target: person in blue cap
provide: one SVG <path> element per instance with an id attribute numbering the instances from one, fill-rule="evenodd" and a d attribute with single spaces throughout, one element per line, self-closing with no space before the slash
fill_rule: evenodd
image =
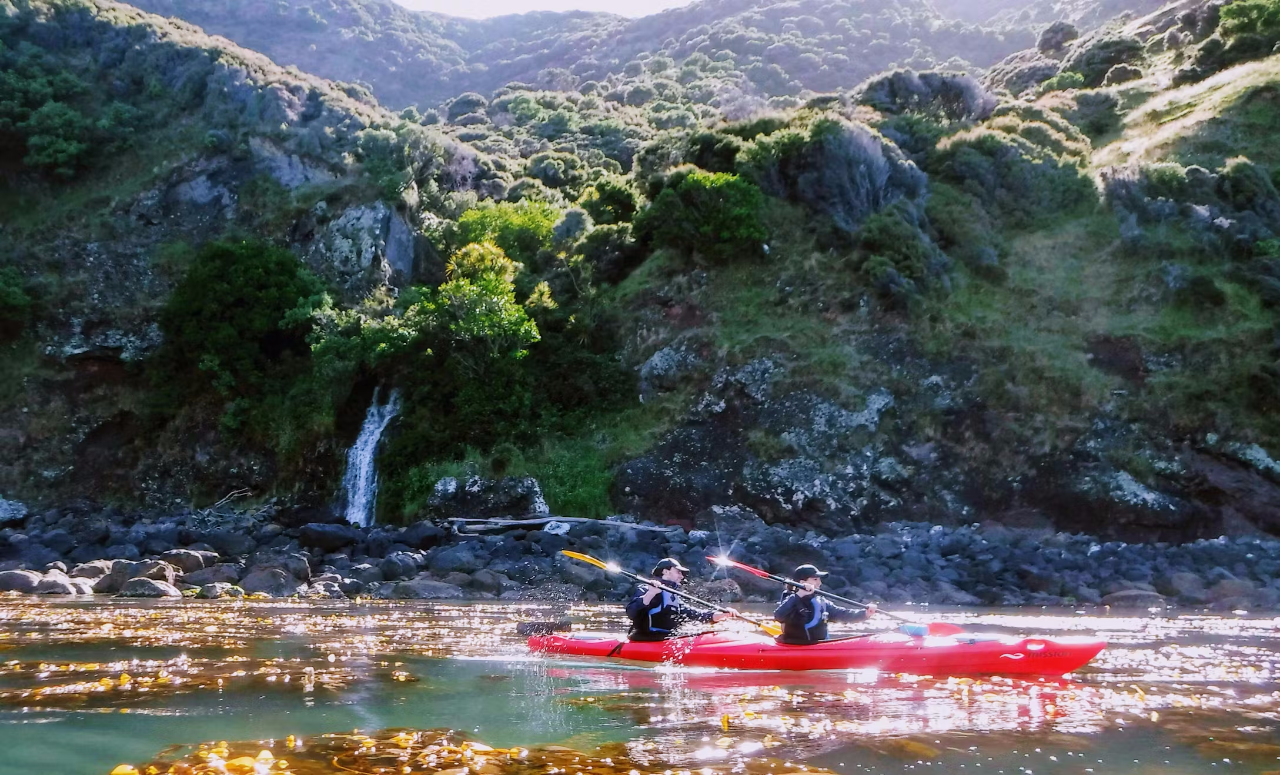
<path id="1" fill-rule="evenodd" d="M 828 639 L 827 621 L 844 622 L 855 622 L 864 620 L 876 611 L 875 603 L 870 604 L 863 611 L 838 606 L 816 594 L 827 573 L 808 563 L 796 568 L 792 575 L 793 579 L 801 585 L 785 598 L 775 611 L 773 618 L 783 626 L 782 635 L 778 637 L 779 642 L 794 645 L 808 645 Z"/>
<path id="2" fill-rule="evenodd" d="M 626 612 L 631 624 L 628 637 L 632 641 L 659 641 L 676 636 L 676 632 L 681 626 L 690 622 L 712 623 L 737 615 L 732 608 L 729 613 L 698 609 L 685 604 L 680 597 L 646 584 L 640 584 L 626 606 Z M 666 586 L 678 589 L 689 570 L 672 558 L 664 558 L 655 565 L 652 575 Z"/>

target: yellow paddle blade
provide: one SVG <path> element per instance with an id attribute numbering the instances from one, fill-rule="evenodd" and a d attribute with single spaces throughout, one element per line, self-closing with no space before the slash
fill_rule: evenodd
<path id="1" fill-rule="evenodd" d="M 594 565 L 602 569 L 609 570 L 608 565 L 604 562 L 588 555 L 563 549 L 561 553 L 566 556 Z"/>
<path id="2" fill-rule="evenodd" d="M 760 626 L 765 632 L 774 637 L 779 637 L 782 633 L 782 628 L 777 625 L 766 623 L 761 623 Z"/>

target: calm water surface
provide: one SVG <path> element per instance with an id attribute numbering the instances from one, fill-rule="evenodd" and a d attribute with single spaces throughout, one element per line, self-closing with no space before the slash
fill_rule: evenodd
<path id="1" fill-rule="evenodd" d="M 1100 634 L 1112 644 L 1090 667 L 1063 680 L 954 679 L 858 672 L 791 673 L 681 670 L 529 656 L 515 630 L 515 621 L 562 617 L 565 606 L 399 603 L 171 602 L 56 602 L 0 597 L 0 774 L 105 775 L 120 763 L 206 762 L 192 772 L 215 772 L 240 751 L 292 752 L 294 764 L 257 762 L 257 773 L 441 772 L 447 775 L 580 772 L 760 773 L 789 768 L 854 773 L 946 772 L 1055 774 L 1096 773 L 1259 773 L 1280 770 L 1280 688 L 1275 671 L 1278 618 L 1102 616 L 1069 611 L 979 614 L 932 610 L 921 619 L 940 618 L 976 631 L 1036 634 Z M 540 765 L 500 766 L 459 747 L 417 748 L 440 735 L 390 738 L 387 729 L 452 730 L 491 747 L 538 749 Z M 618 629 L 622 621 L 615 606 L 573 606 L 568 613 L 586 629 Z M 374 754 L 396 747 L 404 753 L 396 767 L 383 767 Z M 883 618 L 841 632 L 890 626 Z M 348 757 L 320 744 L 355 748 Z M 374 736 L 323 738 L 334 733 Z"/>

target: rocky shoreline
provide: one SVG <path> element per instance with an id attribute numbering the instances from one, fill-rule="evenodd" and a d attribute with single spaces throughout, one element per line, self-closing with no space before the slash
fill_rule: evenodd
<path id="1" fill-rule="evenodd" d="M 1223 611 L 1280 609 L 1280 541 L 1255 538 L 1222 538 L 1182 544 L 1136 544 L 1098 541 L 1090 536 L 991 524 L 946 527 L 917 523 L 887 523 L 870 533 L 834 536 L 766 524 L 758 515 L 741 508 L 713 508 L 699 515 L 692 529 L 642 522 L 626 515 L 602 520 L 560 520 L 544 512 L 532 519 L 423 521 L 406 527 L 354 527 L 323 510 L 270 507 L 234 514 L 133 515 L 75 505 L 30 515 L 22 505 L 4 501 L 0 546 L 0 591 L 59 596 L 185 597 L 212 598 L 252 596 L 329 598 L 607 601 L 623 599 L 629 582 L 558 554 L 572 548 L 644 573 L 659 558 L 672 555 L 694 569 L 692 587 L 701 595 L 727 602 L 776 600 L 777 585 L 741 572 L 717 570 L 706 556 L 730 553 L 733 558 L 781 574 L 804 562 L 831 570 L 827 588 L 855 599 L 969 606 L 1033 606 L 1098 605 L 1134 609 L 1177 607 Z M 537 496 L 537 483 L 522 479 L 512 490 Z"/>

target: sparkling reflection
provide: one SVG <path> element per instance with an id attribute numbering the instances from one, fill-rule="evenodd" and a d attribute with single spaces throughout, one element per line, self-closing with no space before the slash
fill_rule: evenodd
<path id="1" fill-rule="evenodd" d="M 1087 669 L 1062 679 L 955 678 L 856 671 L 801 673 L 705 670 L 530 656 L 515 629 L 519 621 L 571 618 L 581 630 L 617 630 L 623 624 L 614 606 L 233 601 L 223 602 L 56 602 L 5 596 L 0 603 L 0 742 L 21 761 L 52 761 L 60 773 L 105 773 L 122 761 L 161 772 L 234 772 L 233 760 L 247 772 L 442 772 L 494 775 L 529 770 L 529 760 L 485 754 L 486 771 L 448 757 L 490 746 L 539 751 L 538 775 L 555 772 L 770 773 L 788 763 L 841 773 L 913 770 L 1060 773 L 1107 772 L 1265 772 L 1280 769 L 1280 684 L 1276 677 L 1277 619 L 1240 616 L 1109 616 L 1087 611 L 1027 614 L 914 611 L 913 617 L 951 621 L 973 631 L 1062 635 L 1098 633 L 1112 644 Z M 325 743 L 289 754 L 261 743 L 292 735 Z M 393 750 L 416 752 L 392 769 L 361 769 Z M 888 625 L 874 621 L 836 629 L 841 634 Z M 437 744 L 435 764 L 418 757 Z M 113 719 L 128 713 L 128 727 Z"/>

